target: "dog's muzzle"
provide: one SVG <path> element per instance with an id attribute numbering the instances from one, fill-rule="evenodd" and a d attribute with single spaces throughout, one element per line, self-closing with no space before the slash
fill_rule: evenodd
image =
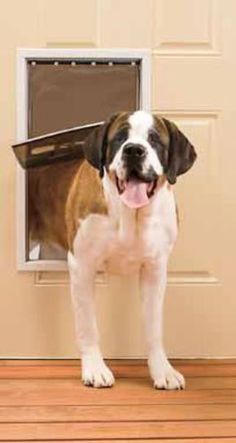
<path id="1" fill-rule="evenodd" d="M 143 165 L 146 158 L 146 148 L 143 146 L 139 144 L 127 143 L 123 148 L 122 156 L 123 166 L 126 173 L 126 178 L 129 179 L 133 177 L 134 178 L 138 178 L 141 174 L 143 169 Z"/>
<path id="2" fill-rule="evenodd" d="M 140 208 L 147 205 L 157 186 L 158 177 L 151 165 L 144 173 L 144 162 L 147 155 L 146 149 L 144 146 L 137 144 L 129 143 L 123 147 L 122 157 L 125 174 L 125 178 L 121 179 L 116 175 L 116 185 L 122 201 L 130 208 Z"/>

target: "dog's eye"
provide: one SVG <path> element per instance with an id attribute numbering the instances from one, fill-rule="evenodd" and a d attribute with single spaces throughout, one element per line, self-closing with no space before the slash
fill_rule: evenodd
<path id="1" fill-rule="evenodd" d="M 159 143 L 160 141 L 160 139 L 158 133 L 155 131 L 150 131 L 148 137 L 148 139 L 149 143 L 153 145 Z"/>
<path id="2" fill-rule="evenodd" d="M 112 142 L 116 143 L 120 143 L 121 144 L 123 142 L 127 139 L 127 129 L 123 129 L 118 132 L 117 133 L 114 137 L 112 141 Z"/>

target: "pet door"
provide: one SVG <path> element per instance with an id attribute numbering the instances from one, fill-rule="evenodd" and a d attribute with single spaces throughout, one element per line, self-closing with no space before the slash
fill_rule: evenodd
<path id="1" fill-rule="evenodd" d="M 45 50 L 46 58 L 41 50 L 32 54 L 32 50 L 22 50 L 20 57 L 19 69 L 25 76 L 24 98 L 25 102 L 25 131 L 19 131 L 24 138 L 32 138 L 80 126 L 95 125 L 107 119 L 111 114 L 121 111 L 133 111 L 140 108 L 147 108 L 144 103 L 148 101 L 147 87 L 142 86 L 144 82 L 143 72 L 145 67 L 146 53 L 140 54 L 136 51 L 118 54 L 104 51 L 99 57 L 99 51 L 89 51 L 70 50 L 67 56 L 59 50 Z M 47 178 L 57 167 L 59 174 L 60 162 L 54 161 L 49 165 L 46 159 L 50 157 L 50 145 L 43 150 L 28 152 L 27 147 L 21 151 L 22 162 L 27 161 L 35 167 L 24 172 L 19 170 L 21 191 L 25 192 L 24 198 L 18 201 L 18 212 L 24 210 L 25 220 L 19 224 L 25 229 L 25 236 L 20 233 L 18 228 L 18 240 L 21 241 L 19 259 L 21 269 L 62 269 L 66 258 L 66 252 L 63 247 L 57 244 L 48 243 L 32 236 L 31 215 L 37 208 L 35 188 L 43 173 L 45 188 L 44 193 L 51 191 L 47 188 Z M 71 158 L 67 157 L 66 161 L 74 162 L 76 168 L 76 146 L 71 146 Z M 59 156 L 61 162 L 63 161 L 63 149 L 53 152 L 54 157 Z M 35 158 L 42 159 L 38 167 L 34 164 Z M 25 208 L 19 208 L 21 202 L 25 202 Z M 24 187 L 23 182 L 22 173 L 24 177 Z M 57 58 L 53 53 L 57 53 Z"/>

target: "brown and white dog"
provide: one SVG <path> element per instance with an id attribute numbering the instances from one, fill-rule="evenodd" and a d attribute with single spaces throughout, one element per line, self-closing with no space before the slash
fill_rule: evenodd
<path id="1" fill-rule="evenodd" d="M 41 200 L 43 207 L 37 209 L 41 217 L 41 222 L 37 221 L 36 237 L 58 243 L 68 249 L 68 262 L 76 328 L 77 343 L 80 349 L 82 362 L 82 377 L 84 384 L 96 387 L 112 386 L 114 382 L 113 374 L 104 362 L 100 349 L 95 313 L 94 298 L 94 285 L 96 272 L 103 269 L 114 274 L 135 274 L 139 273 L 147 340 L 148 364 L 155 389 L 180 389 L 185 387 L 184 377 L 171 366 L 165 354 L 162 337 L 162 314 L 167 275 L 167 262 L 177 236 L 178 227 L 176 207 L 172 187 L 177 177 L 190 169 L 196 158 L 195 150 L 186 138 L 172 122 L 143 111 L 131 113 L 124 112 L 112 116 L 110 120 L 92 132 L 85 145 L 84 151 L 85 159 L 76 165 L 59 167 L 50 188 L 45 182 L 42 175 L 40 180 L 47 193 Z M 54 222 L 48 224 L 47 219 L 50 212 Z M 37 183 L 37 194 L 41 188 Z"/>

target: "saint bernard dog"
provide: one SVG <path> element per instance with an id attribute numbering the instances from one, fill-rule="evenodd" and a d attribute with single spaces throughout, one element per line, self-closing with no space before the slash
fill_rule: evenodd
<path id="1" fill-rule="evenodd" d="M 175 200 L 172 188 L 178 176 L 188 171 L 192 166 L 196 158 L 196 152 L 188 140 L 175 124 L 166 119 L 144 111 L 137 111 L 132 113 L 122 112 L 115 115 L 102 125 L 91 132 L 85 143 L 84 150 L 84 158 L 77 164 L 58 166 L 50 188 L 41 176 L 44 192 L 40 197 L 41 188 L 38 182 L 36 199 L 41 202 L 40 217 L 35 224 L 38 238 L 60 244 L 68 250 L 68 261 L 71 291 L 75 319 L 77 343 L 81 353 L 82 371 L 82 379 L 85 385 L 97 387 L 108 387 L 114 385 L 114 376 L 104 361 L 99 346 L 99 338 L 95 315 L 94 292 L 96 272 L 102 270 L 117 274 L 139 274 L 146 335 L 149 370 L 155 389 L 182 389 L 186 386 L 184 378 L 168 361 L 163 345 L 162 328 L 163 304 L 167 278 L 167 263 L 178 233 L 178 220 Z M 48 223 L 50 212 L 52 221 Z"/>

